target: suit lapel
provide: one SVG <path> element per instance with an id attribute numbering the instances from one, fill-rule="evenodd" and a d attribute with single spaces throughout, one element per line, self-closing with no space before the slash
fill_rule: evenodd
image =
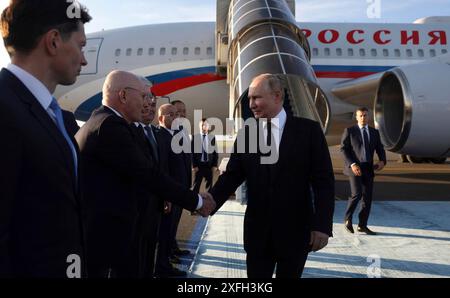
<path id="1" fill-rule="evenodd" d="M 291 116 L 287 116 L 286 123 L 284 127 L 283 133 L 281 137 L 278 154 L 279 154 L 277 163 L 272 166 L 271 175 L 271 180 L 273 181 L 279 176 L 278 174 L 280 170 L 289 159 L 289 153 L 290 149 L 294 147 L 295 138 L 293 135 L 293 120 Z"/>
<path id="2" fill-rule="evenodd" d="M 62 154 L 61 161 L 70 169 L 72 180 L 76 182 L 72 152 L 64 137 L 55 124 L 49 115 L 34 96 L 18 78 L 7 70 L 3 70 L 2 73 L 8 77 L 11 83 L 12 89 L 21 101 L 28 105 L 33 116 L 40 124 L 46 132 L 56 144 Z M 78 147 L 76 141 L 70 136 L 73 141 L 78 153 Z M 77 183 L 74 183 L 74 190 L 76 190 Z"/>
<path id="3" fill-rule="evenodd" d="M 374 145 L 375 135 L 372 127 L 369 127 L 369 145 L 371 149 L 375 146 Z"/>
<path id="4" fill-rule="evenodd" d="M 357 125 L 352 129 L 354 129 L 354 133 L 359 143 L 360 144 L 358 144 L 360 148 L 362 148 L 364 143 L 363 142 L 362 136 L 361 135 L 361 131 L 358 125 Z"/>

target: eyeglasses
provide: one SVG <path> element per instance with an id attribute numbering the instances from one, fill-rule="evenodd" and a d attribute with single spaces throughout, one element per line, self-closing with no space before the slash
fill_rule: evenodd
<path id="1" fill-rule="evenodd" d="M 170 113 L 164 114 L 161 116 L 166 116 L 175 117 L 176 115 L 176 114 L 172 112 Z"/>
<path id="2" fill-rule="evenodd" d="M 152 93 L 142 92 L 141 90 L 131 87 L 125 87 L 122 89 L 129 89 L 137 91 L 140 93 L 141 93 L 142 99 L 145 100 L 150 99 L 148 100 L 155 101 L 156 99 L 156 98 Z"/>

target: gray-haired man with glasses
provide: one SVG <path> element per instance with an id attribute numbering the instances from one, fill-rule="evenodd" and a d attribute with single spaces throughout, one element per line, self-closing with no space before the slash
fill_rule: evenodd
<path id="1" fill-rule="evenodd" d="M 136 75 L 123 71 L 113 71 L 107 77 L 103 87 L 103 106 L 94 111 L 90 118 L 75 136 L 80 147 L 84 175 L 83 186 L 85 199 L 87 206 L 87 217 L 88 273 L 90 277 L 99 278 L 115 277 L 120 278 L 143 277 L 142 267 L 142 246 L 140 242 L 143 233 L 139 220 L 142 213 L 142 201 L 146 199 L 150 200 L 150 194 L 156 195 L 180 205 L 189 210 L 198 210 L 200 214 L 207 216 L 216 205 L 210 196 L 206 195 L 201 196 L 177 184 L 160 170 L 154 160 L 143 151 L 140 142 L 141 138 L 131 126 L 132 122 L 142 122 L 142 109 L 148 92 L 143 82 Z"/>

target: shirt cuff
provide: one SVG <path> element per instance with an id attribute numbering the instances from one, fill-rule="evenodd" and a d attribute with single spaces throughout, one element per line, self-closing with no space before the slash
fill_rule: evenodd
<path id="1" fill-rule="evenodd" d="M 358 164 L 356 163 L 352 163 L 350 167 L 353 167 L 351 166 Z"/>
<path id="2" fill-rule="evenodd" d="M 198 210 L 202 208 L 203 204 L 203 197 L 202 199 L 201 195 L 198 194 L 198 198 L 199 198 L 196 210 Z"/>

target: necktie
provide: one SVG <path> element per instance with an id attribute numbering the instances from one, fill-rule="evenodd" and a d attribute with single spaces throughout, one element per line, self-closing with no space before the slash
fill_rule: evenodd
<path id="1" fill-rule="evenodd" d="M 270 147 L 270 155 L 274 156 L 278 154 L 278 150 L 277 145 L 275 138 L 273 125 L 271 121 L 268 121 L 267 124 L 267 128 L 266 143 L 268 147 Z M 278 156 L 277 159 L 278 161 Z"/>
<path id="2" fill-rule="evenodd" d="M 156 160 L 157 162 L 159 159 L 157 143 L 152 130 L 150 126 L 144 126 L 144 128 L 147 133 L 146 135 L 149 142 L 152 148 L 153 153 Z"/>
<path id="3" fill-rule="evenodd" d="M 202 149 L 202 160 L 203 162 L 207 162 L 208 161 L 208 157 L 207 153 L 205 149 L 206 149 L 205 138 L 206 138 L 206 134 L 203 134 Z"/>
<path id="4" fill-rule="evenodd" d="M 62 112 L 62 111 L 57 102 L 55 98 L 54 97 L 49 107 L 53 112 L 55 116 L 56 125 L 64 137 L 67 143 L 71 150 L 73 158 L 74 167 L 75 173 L 75 177 L 77 177 L 77 163 L 78 163 L 76 150 L 74 145 L 71 140 L 66 130 L 63 119 Z"/>
<path id="5" fill-rule="evenodd" d="M 270 147 L 272 143 L 272 125 L 271 121 L 268 121 L 267 124 L 267 128 L 266 143 L 268 147 Z"/>
<path id="6" fill-rule="evenodd" d="M 364 127 L 363 130 L 364 144 L 365 148 L 365 152 L 366 162 L 371 162 L 371 161 L 370 146 L 368 135 L 366 129 L 366 127 Z"/>

